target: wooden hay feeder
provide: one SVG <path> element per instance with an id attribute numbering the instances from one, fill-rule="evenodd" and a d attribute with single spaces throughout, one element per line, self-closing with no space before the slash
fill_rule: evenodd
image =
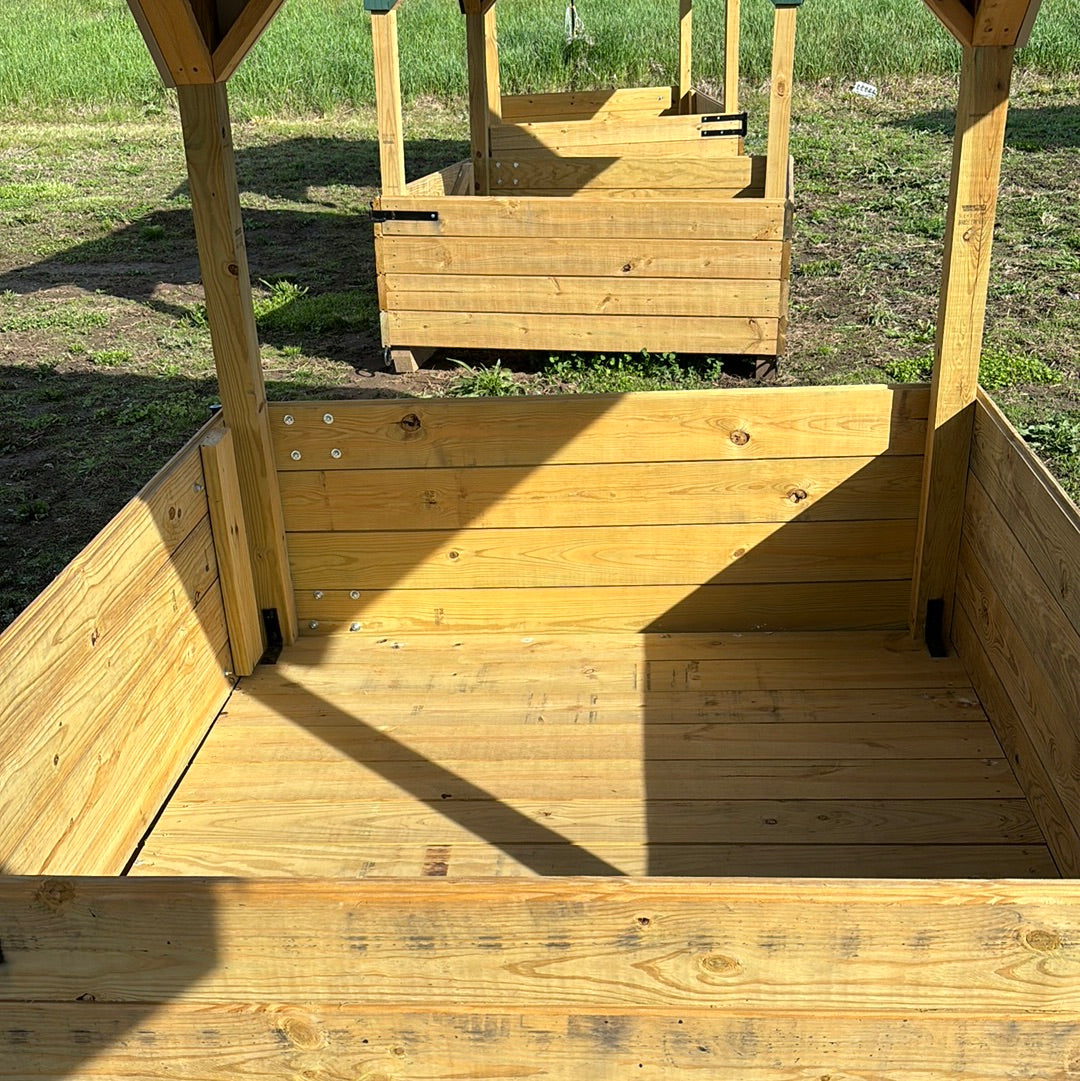
<path id="1" fill-rule="evenodd" d="M 134 8 L 165 72 L 178 82 L 193 207 L 224 409 L 0 637 L 0 1071 L 8 1079 L 499 1079 L 670 1079 L 683 1071 L 735 1078 L 979 1079 L 1072 1078 L 1080 1061 L 1080 889 L 1080 833 L 1080 598 L 1080 516 L 975 383 L 1012 53 L 1026 4 L 943 5 L 965 45 L 933 386 L 768 389 L 568 398 L 265 404 L 222 83 L 277 5 L 219 6 L 207 29 L 182 0 L 142 0 Z"/>
<path id="2" fill-rule="evenodd" d="M 435 348 L 463 348 L 740 354 L 757 358 L 760 374 L 772 369 L 784 347 L 791 236 L 792 184 L 788 144 L 796 11 L 802 0 L 776 0 L 767 156 L 751 158 L 742 151 L 747 115 L 738 111 L 739 0 L 727 0 L 724 101 L 694 90 L 691 81 L 691 0 L 679 2 L 679 83 L 675 86 L 517 96 L 501 96 L 494 0 L 471 0 L 463 5 L 466 20 L 472 158 L 406 183 L 398 69 L 397 0 L 365 0 L 372 13 L 382 190 L 373 210 L 383 343 L 398 371 L 410 371 Z"/>

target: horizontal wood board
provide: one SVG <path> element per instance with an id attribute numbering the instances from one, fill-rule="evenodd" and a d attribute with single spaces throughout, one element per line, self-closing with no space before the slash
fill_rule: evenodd
<path id="1" fill-rule="evenodd" d="M 305 639 L 240 684 L 133 867 L 136 874 L 420 876 L 437 854 L 441 876 L 559 875 L 941 875 L 1048 877 L 1057 874 L 1036 822 L 957 659 L 934 659 L 895 633 L 835 635 L 666 636 L 646 635 L 550 636 L 539 643 L 485 634 L 448 643 L 444 635 L 383 644 L 366 636 L 327 645 Z"/>
<path id="2" fill-rule="evenodd" d="M 828 391 L 700 393 L 511 401 L 295 404 L 275 407 L 272 417 L 289 540 L 290 561 L 302 632 L 323 634 L 342 630 L 467 629 L 688 631 L 883 627 L 903 625 L 902 593 L 911 571 L 926 393 L 878 386 L 837 394 Z"/>
<path id="3" fill-rule="evenodd" d="M 1080 866 L 1080 736 L 1075 719 L 1080 713 L 1080 596 L 1076 590 L 1080 565 L 1080 514 L 990 400 L 983 396 L 976 404 L 975 429 L 961 544 L 955 641 L 990 709 L 1004 743 L 1009 744 L 1060 864 L 1074 874 Z"/>
<path id="4" fill-rule="evenodd" d="M 0 866 L 9 872 L 118 873 L 228 693 L 228 642 L 198 446 L 204 429 L 107 526 L 0 638 L 0 743 L 5 747 L 0 788 Z"/>

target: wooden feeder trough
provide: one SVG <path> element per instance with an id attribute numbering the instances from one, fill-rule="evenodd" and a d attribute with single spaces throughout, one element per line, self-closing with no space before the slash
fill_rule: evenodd
<path id="1" fill-rule="evenodd" d="M 674 86 L 518 96 L 501 96 L 494 0 L 465 2 L 472 158 L 406 183 L 398 67 L 396 0 L 364 0 L 372 18 L 378 109 L 382 194 L 373 207 L 382 337 L 397 371 L 412 371 L 435 347 L 736 354 L 757 358 L 759 374 L 771 370 L 784 347 L 791 240 L 792 178 L 788 148 L 795 23 L 799 0 L 776 0 L 767 156 L 755 158 L 742 152 L 747 116 L 738 111 L 739 0 L 727 0 L 724 100 L 694 90 L 691 81 L 691 0 L 679 2 L 679 83 Z"/>
<path id="2" fill-rule="evenodd" d="M 941 4 L 965 45 L 933 386 L 794 388 L 588 397 L 265 404 L 222 83 L 277 5 L 253 2 L 200 24 L 185 1 L 141 0 L 134 12 L 178 93 L 223 412 L 142 491 L 0 638 L 0 1073 L 11 1079 L 499 1079 L 670 1079 L 682 1071 L 745 1079 L 856 1077 L 867 1080 L 1072 1078 L 1080 1061 L 1080 596 L 1080 515 L 975 383 L 1013 45 L 1033 14 L 1025 3 Z"/>

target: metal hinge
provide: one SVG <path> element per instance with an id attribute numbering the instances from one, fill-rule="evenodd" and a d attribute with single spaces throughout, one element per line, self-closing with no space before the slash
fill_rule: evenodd
<path id="1" fill-rule="evenodd" d="M 371 214 L 373 223 L 382 223 L 392 221 L 400 221 L 433 222 L 439 220 L 439 213 L 434 211 L 372 209 Z"/>
<path id="2" fill-rule="evenodd" d="M 701 124 L 724 124 L 737 126 L 717 129 L 701 130 L 701 137 L 707 137 L 726 136 L 743 137 L 747 136 L 748 113 L 744 111 L 739 113 L 706 115 L 701 117 Z"/>

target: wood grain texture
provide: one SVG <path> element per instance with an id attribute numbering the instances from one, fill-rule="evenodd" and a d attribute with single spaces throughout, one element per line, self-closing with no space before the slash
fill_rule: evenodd
<path id="1" fill-rule="evenodd" d="M 129 5 L 155 59 L 160 58 L 174 85 L 212 84 L 215 78 L 210 50 L 190 4 L 164 3 L 159 0 L 127 0 Z"/>
<path id="2" fill-rule="evenodd" d="M 295 617 L 289 580 L 280 503 L 271 456 L 269 424 L 257 333 L 254 322 L 248 266 L 243 234 L 227 97 L 225 85 L 177 87 L 201 273 L 225 423 L 232 429 L 259 608 L 276 608 L 285 642 L 295 638 Z"/>
<path id="3" fill-rule="evenodd" d="M 917 513 L 921 471 L 921 456 L 884 456 L 877 458 L 785 459 L 724 463 L 671 462 L 661 471 L 648 464 L 583 465 L 427 470 L 394 469 L 285 472 L 278 475 L 288 533 L 348 530 L 417 530 L 475 528 L 561 527 L 588 521 L 591 525 L 672 525 L 690 521 L 699 524 L 913 519 Z"/>
<path id="4" fill-rule="evenodd" d="M 951 618 L 980 358 L 995 216 L 1013 59 L 1012 48 L 964 48 L 946 226 L 944 264 L 940 296 L 922 506 L 910 617 L 915 634 L 924 632 L 927 601 L 940 598 L 944 604 L 944 635 L 947 640 Z"/>
<path id="5" fill-rule="evenodd" d="M 584 396 L 493 400 L 450 400 L 300 402 L 270 405 L 276 468 L 283 470 L 525 465 L 613 462 L 723 461 L 770 458 L 905 455 L 923 453 L 928 396 L 926 387 L 853 386 Z M 331 425 L 322 421 L 327 412 L 334 418 Z"/>
<path id="6" fill-rule="evenodd" d="M 648 88 L 624 88 L 503 96 L 502 101 L 502 114 L 504 121 L 514 123 L 553 119 L 626 119 L 636 117 L 655 117 L 672 108 L 676 100 L 674 87 L 669 86 Z"/>
<path id="7" fill-rule="evenodd" d="M 401 99 L 397 22 L 397 11 L 392 8 L 388 11 L 373 14 L 371 18 L 374 75 L 376 96 L 376 117 L 379 143 L 380 185 L 382 193 L 390 195 L 403 195 L 405 188 L 404 140 Z"/>
<path id="8" fill-rule="evenodd" d="M 739 61 L 741 18 L 741 0 L 726 0 L 725 10 L 724 57 L 723 112 L 734 113 L 738 111 L 739 91 Z"/>
<path id="9" fill-rule="evenodd" d="M 775 8 L 773 31 L 767 146 L 767 163 L 764 194 L 766 199 L 782 199 L 789 196 L 788 181 L 791 103 L 793 87 L 795 32 L 798 7 L 784 6 Z"/>
<path id="10" fill-rule="evenodd" d="M 692 86 L 692 16 L 693 0 L 679 0 L 679 47 L 677 92 L 680 111 L 684 113 L 688 112 L 691 104 Z"/>
<path id="11" fill-rule="evenodd" d="M 128 880 L 6 879 L 0 886 L 9 972 L 0 990 L 5 1002 L 66 1000 L 92 994 L 98 1003 L 192 1004 L 285 1001 L 287 988 L 300 986 L 311 1006 L 354 1001 L 421 1012 L 453 1002 L 456 1011 L 513 1004 L 516 1009 L 624 1010 L 665 1014 L 694 1007 L 734 1017 L 757 1011 L 817 1019 L 832 1015 L 893 1018 L 932 1011 L 937 1018 L 1074 1020 L 1080 1003 L 1075 934 L 1080 914 L 1075 894 L 1044 883 L 971 882 L 905 883 L 835 881 L 775 882 L 451 882 L 219 881 L 137 878 Z M 282 928 L 289 928 L 289 950 L 280 947 Z"/>

